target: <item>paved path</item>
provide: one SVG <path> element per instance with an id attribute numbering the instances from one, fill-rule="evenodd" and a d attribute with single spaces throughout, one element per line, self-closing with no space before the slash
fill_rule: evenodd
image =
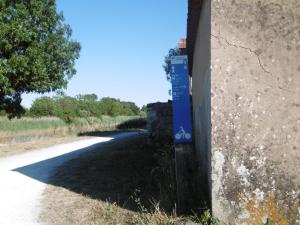
<path id="1" fill-rule="evenodd" d="M 55 146 L 46 149 L 36 150 L 13 156 L 0 158 L 0 225 L 37 225 L 40 211 L 40 202 L 43 191 L 47 184 L 47 180 L 51 172 L 58 166 L 64 162 L 73 158 L 77 157 L 84 152 L 101 149 L 101 145 L 105 142 L 126 138 L 140 134 L 137 132 L 131 132 L 114 135 L 111 137 L 98 137 Z"/>

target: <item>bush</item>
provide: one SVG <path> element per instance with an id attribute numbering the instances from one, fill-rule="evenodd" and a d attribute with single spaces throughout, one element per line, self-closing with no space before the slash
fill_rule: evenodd
<path id="1" fill-rule="evenodd" d="M 53 116 L 56 114 L 56 110 L 57 106 L 55 100 L 49 97 L 42 97 L 40 98 L 35 100 L 32 105 L 30 110 L 29 113 L 32 116 L 38 117 L 47 116 Z"/>
<path id="2" fill-rule="evenodd" d="M 56 116 L 62 119 L 68 123 L 71 123 L 75 117 L 87 118 L 88 117 L 94 117 L 101 118 L 104 114 L 112 117 L 121 116 L 136 116 L 141 115 L 141 110 L 132 102 L 124 102 L 114 98 L 106 97 L 99 100 L 95 94 L 89 94 L 87 95 L 79 95 L 74 98 L 72 97 L 63 95 L 58 97 L 42 97 L 35 100 L 31 107 L 29 115 L 37 117 L 48 116 Z"/>
<path id="3" fill-rule="evenodd" d="M 69 124 L 73 122 L 75 118 L 80 116 L 80 111 L 78 107 L 78 101 L 74 98 L 68 96 L 64 96 L 59 98 L 56 100 L 57 107 L 56 111 L 56 115 L 67 123 Z"/>
<path id="4" fill-rule="evenodd" d="M 1 110 L 0 111 L 0 116 L 6 116 L 7 115 L 5 111 Z"/>

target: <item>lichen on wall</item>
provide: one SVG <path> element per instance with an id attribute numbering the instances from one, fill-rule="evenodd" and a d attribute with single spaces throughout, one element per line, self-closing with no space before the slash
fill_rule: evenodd
<path id="1" fill-rule="evenodd" d="M 212 0 L 211 63 L 212 139 L 212 204 L 214 213 L 225 222 L 232 224 L 300 224 L 300 149 L 300 44 L 300 0 L 267 0 L 263 1 L 229 0 Z"/>

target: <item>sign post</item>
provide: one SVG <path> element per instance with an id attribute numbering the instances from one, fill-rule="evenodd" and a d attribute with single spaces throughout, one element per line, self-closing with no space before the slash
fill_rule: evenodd
<path id="1" fill-rule="evenodd" d="M 172 70 L 171 74 L 173 106 L 173 135 L 175 146 L 176 179 L 177 183 L 177 212 L 180 214 L 190 214 L 198 211 L 197 206 L 198 205 L 197 201 L 198 197 L 196 195 L 194 177 L 196 165 L 195 162 L 195 156 L 192 143 L 192 119 L 190 97 L 190 88 L 188 70 L 188 57 L 185 55 L 171 57 L 171 66 Z"/>
<path id="2" fill-rule="evenodd" d="M 192 121 L 191 117 L 190 94 L 190 88 L 188 70 L 188 60 L 186 54 L 181 56 L 175 56 L 171 58 L 172 73 L 171 77 L 172 85 L 173 111 L 173 120 L 174 140 L 175 144 L 184 143 L 188 143 L 192 142 Z"/>

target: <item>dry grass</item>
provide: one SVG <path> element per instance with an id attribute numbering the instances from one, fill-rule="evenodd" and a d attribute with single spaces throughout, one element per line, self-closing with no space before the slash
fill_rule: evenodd
<path id="1" fill-rule="evenodd" d="M 156 156 L 157 151 L 147 145 L 145 136 L 120 142 L 107 144 L 104 148 L 104 152 L 92 152 L 64 164 L 56 171 L 49 183 L 50 184 L 44 193 L 44 197 L 42 202 L 44 207 L 40 217 L 43 223 L 57 225 L 74 224 L 97 225 L 168 225 L 183 218 L 178 217 L 173 213 L 175 204 L 174 181 L 172 177 L 164 177 L 163 174 L 159 174 L 158 163 Z M 166 178 L 159 183 L 157 177 Z"/>
<path id="2" fill-rule="evenodd" d="M 0 115 L 0 131 L 3 132 L 12 132 L 12 133 L 31 130 L 43 130 L 53 128 L 51 129 L 56 129 L 62 127 L 69 127 L 69 125 L 59 118 L 55 117 L 39 117 L 41 118 L 24 117 L 20 119 L 15 118 L 15 119 L 10 120 L 6 117 Z M 74 118 L 71 127 L 91 127 L 95 129 L 112 127 L 116 127 L 120 124 L 126 121 L 139 118 L 138 116 L 122 116 L 112 117 L 103 115 L 99 118 L 94 117 Z"/>
<path id="3" fill-rule="evenodd" d="M 167 225 L 171 225 L 178 221 L 191 220 L 198 222 L 199 225 L 218 225 L 218 221 L 211 217 L 209 213 L 205 213 L 203 217 L 191 217 L 185 218 L 176 216 L 175 210 L 176 192 L 175 186 L 174 161 L 173 157 L 170 151 L 170 146 L 148 145 L 146 137 L 136 137 L 125 140 L 121 140 L 107 143 L 101 147 L 101 151 L 93 151 L 67 162 L 58 168 L 49 180 L 49 184 L 44 193 L 42 203 L 43 207 L 40 217 L 40 222 L 51 225 Z"/>
<path id="4" fill-rule="evenodd" d="M 0 157 L 7 156 L 39 148 L 47 147 L 55 144 L 59 144 L 70 141 L 83 139 L 85 135 L 80 135 L 96 131 L 105 131 L 116 130 L 116 127 L 123 122 L 137 117 L 122 116 L 116 117 L 103 116 L 102 118 L 77 118 L 74 124 L 68 125 L 58 118 L 53 117 L 31 118 L 26 117 L 19 119 L 10 120 L 5 117 L 0 117 Z M 82 137 L 77 137 L 79 135 Z"/>
<path id="5" fill-rule="evenodd" d="M 172 225 L 175 221 L 179 221 L 182 219 L 174 215 L 168 215 L 159 208 L 148 212 L 135 212 L 122 207 L 115 203 L 107 201 L 101 201 L 96 199 L 92 199 L 87 196 L 77 193 L 71 191 L 61 187 L 52 186 L 47 188 L 46 193 L 45 191 L 44 196 L 47 200 L 46 204 L 44 198 L 44 205 L 46 205 L 40 218 L 42 222 L 45 222 L 50 225 L 124 225 Z"/>
<path id="6" fill-rule="evenodd" d="M 13 155 L 36 149 L 44 148 L 52 146 L 57 144 L 61 144 L 74 141 L 90 138 L 91 137 L 80 136 L 82 137 L 80 137 L 73 135 L 74 136 L 56 137 L 45 137 L 38 139 L 33 140 L 35 141 L 31 141 L 20 143 L 14 142 L 7 144 L 0 144 L 0 157 L 4 157 Z"/>

